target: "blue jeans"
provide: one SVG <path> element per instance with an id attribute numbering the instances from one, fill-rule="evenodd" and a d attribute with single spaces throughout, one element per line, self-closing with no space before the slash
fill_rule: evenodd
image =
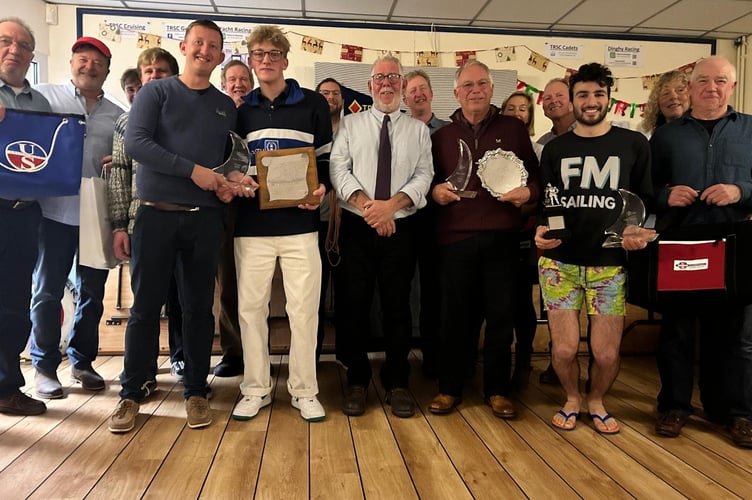
<path id="1" fill-rule="evenodd" d="M 59 348 L 61 336 L 61 305 L 65 284 L 72 266 L 76 266 L 76 288 L 79 293 L 79 299 L 66 353 L 74 366 L 80 369 L 89 369 L 97 354 L 99 345 L 98 328 L 103 312 L 103 301 L 105 284 L 109 271 L 96 269 L 77 265 L 77 256 L 80 228 L 43 218 L 39 232 L 39 253 L 34 273 L 35 287 L 31 309 L 32 335 L 30 352 L 35 369 L 48 374 L 54 374 L 62 359 Z"/>
<path id="2" fill-rule="evenodd" d="M 4 284 L 0 287 L 0 398 L 10 396 L 25 384 L 19 364 L 19 355 L 23 350 L 27 342 L 31 325 L 29 317 L 29 302 L 31 295 L 31 287 L 32 275 L 38 252 L 38 230 L 41 219 L 41 210 L 37 203 L 17 211 L 9 208 L 0 208 L 0 275 Z"/>
<path id="3" fill-rule="evenodd" d="M 212 312 L 214 293 L 214 280 L 223 225 L 221 208 L 203 208 L 194 212 L 175 212 L 161 211 L 151 207 L 140 207 L 137 213 L 131 244 L 131 283 L 134 295 L 134 301 L 125 334 L 124 370 L 121 376 L 122 389 L 119 397 L 141 401 L 145 395 L 144 385 L 150 377 L 155 355 L 158 351 L 160 311 L 168 292 L 171 277 L 175 272 L 183 315 L 182 341 L 185 365 L 184 376 L 184 395 L 186 399 L 194 395 L 205 396 L 214 331 L 214 318 Z"/>

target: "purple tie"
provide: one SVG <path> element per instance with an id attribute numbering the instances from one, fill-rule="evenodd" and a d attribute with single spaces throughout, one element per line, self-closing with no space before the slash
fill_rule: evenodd
<path id="1" fill-rule="evenodd" d="M 388 125 L 390 120 L 389 114 L 385 114 L 383 120 L 380 135 L 380 139 L 378 153 L 377 172 L 375 192 L 375 199 L 380 200 L 388 200 L 391 196 L 391 145 L 389 137 Z"/>

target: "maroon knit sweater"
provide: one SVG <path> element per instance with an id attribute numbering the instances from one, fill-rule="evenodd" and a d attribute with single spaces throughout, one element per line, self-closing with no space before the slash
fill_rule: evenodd
<path id="1" fill-rule="evenodd" d="M 507 202 L 500 202 L 483 187 L 477 173 L 477 162 L 488 151 L 499 149 L 514 152 L 523 162 L 528 172 L 527 186 L 531 189 L 531 198 L 528 203 L 536 203 L 540 194 L 539 179 L 539 164 L 526 127 L 518 118 L 499 115 L 499 109 L 492 105 L 488 115 L 483 121 L 474 127 L 463 117 L 461 109 L 457 109 L 451 116 L 452 123 L 436 131 L 432 136 L 432 150 L 435 173 L 434 184 L 443 183 L 456 167 L 459 154 L 458 139 L 463 139 L 471 149 L 473 161 L 473 172 L 466 189 L 479 191 L 475 199 L 464 198 L 445 206 L 437 206 L 436 232 L 438 244 L 443 245 L 450 244 L 476 235 L 484 231 L 520 231 L 523 221 L 522 210 Z"/>

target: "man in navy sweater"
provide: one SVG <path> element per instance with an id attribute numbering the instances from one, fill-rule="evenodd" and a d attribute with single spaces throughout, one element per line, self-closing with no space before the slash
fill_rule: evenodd
<path id="1" fill-rule="evenodd" d="M 231 199 L 227 179 L 210 169 L 223 163 L 228 134 L 235 127 L 237 115 L 234 101 L 210 84 L 210 75 L 223 58 L 222 52 L 223 34 L 213 21 L 199 20 L 189 24 L 179 48 L 185 57 L 184 72 L 179 76 L 154 81 L 142 89 L 130 112 L 125 138 L 125 152 L 140 164 L 137 174 L 137 194 L 142 203 L 137 213 L 131 243 L 131 272 L 134 301 L 125 335 L 125 354 L 120 401 L 110 419 L 109 428 L 113 433 L 128 432 L 134 427 L 140 401 L 146 396 L 145 385 L 149 378 L 150 357 L 156 348 L 159 336 L 159 316 L 173 271 L 176 275 L 183 309 L 184 387 L 188 428 L 206 427 L 212 422 L 206 387 L 215 322 L 211 312 L 214 290 L 214 279 L 223 224 L 221 200 Z"/>

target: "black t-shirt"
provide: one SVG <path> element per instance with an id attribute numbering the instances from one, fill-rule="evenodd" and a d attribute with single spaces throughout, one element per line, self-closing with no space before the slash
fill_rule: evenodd
<path id="1" fill-rule="evenodd" d="M 616 219 L 623 205 L 617 189 L 626 189 L 636 194 L 648 204 L 652 196 L 652 188 L 650 170 L 650 150 L 648 141 L 642 134 L 619 127 L 612 126 L 606 134 L 596 137 L 582 137 L 570 132 L 556 138 L 544 147 L 541 158 L 542 192 L 549 183 L 558 189 L 559 199 L 564 208 L 565 225 L 572 233 L 559 247 L 544 252 L 545 256 L 567 263 L 586 266 L 613 266 L 624 265 L 626 253 L 621 249 L 605 249 L 601 246 L 606 237 L 604 231 Z"/>

